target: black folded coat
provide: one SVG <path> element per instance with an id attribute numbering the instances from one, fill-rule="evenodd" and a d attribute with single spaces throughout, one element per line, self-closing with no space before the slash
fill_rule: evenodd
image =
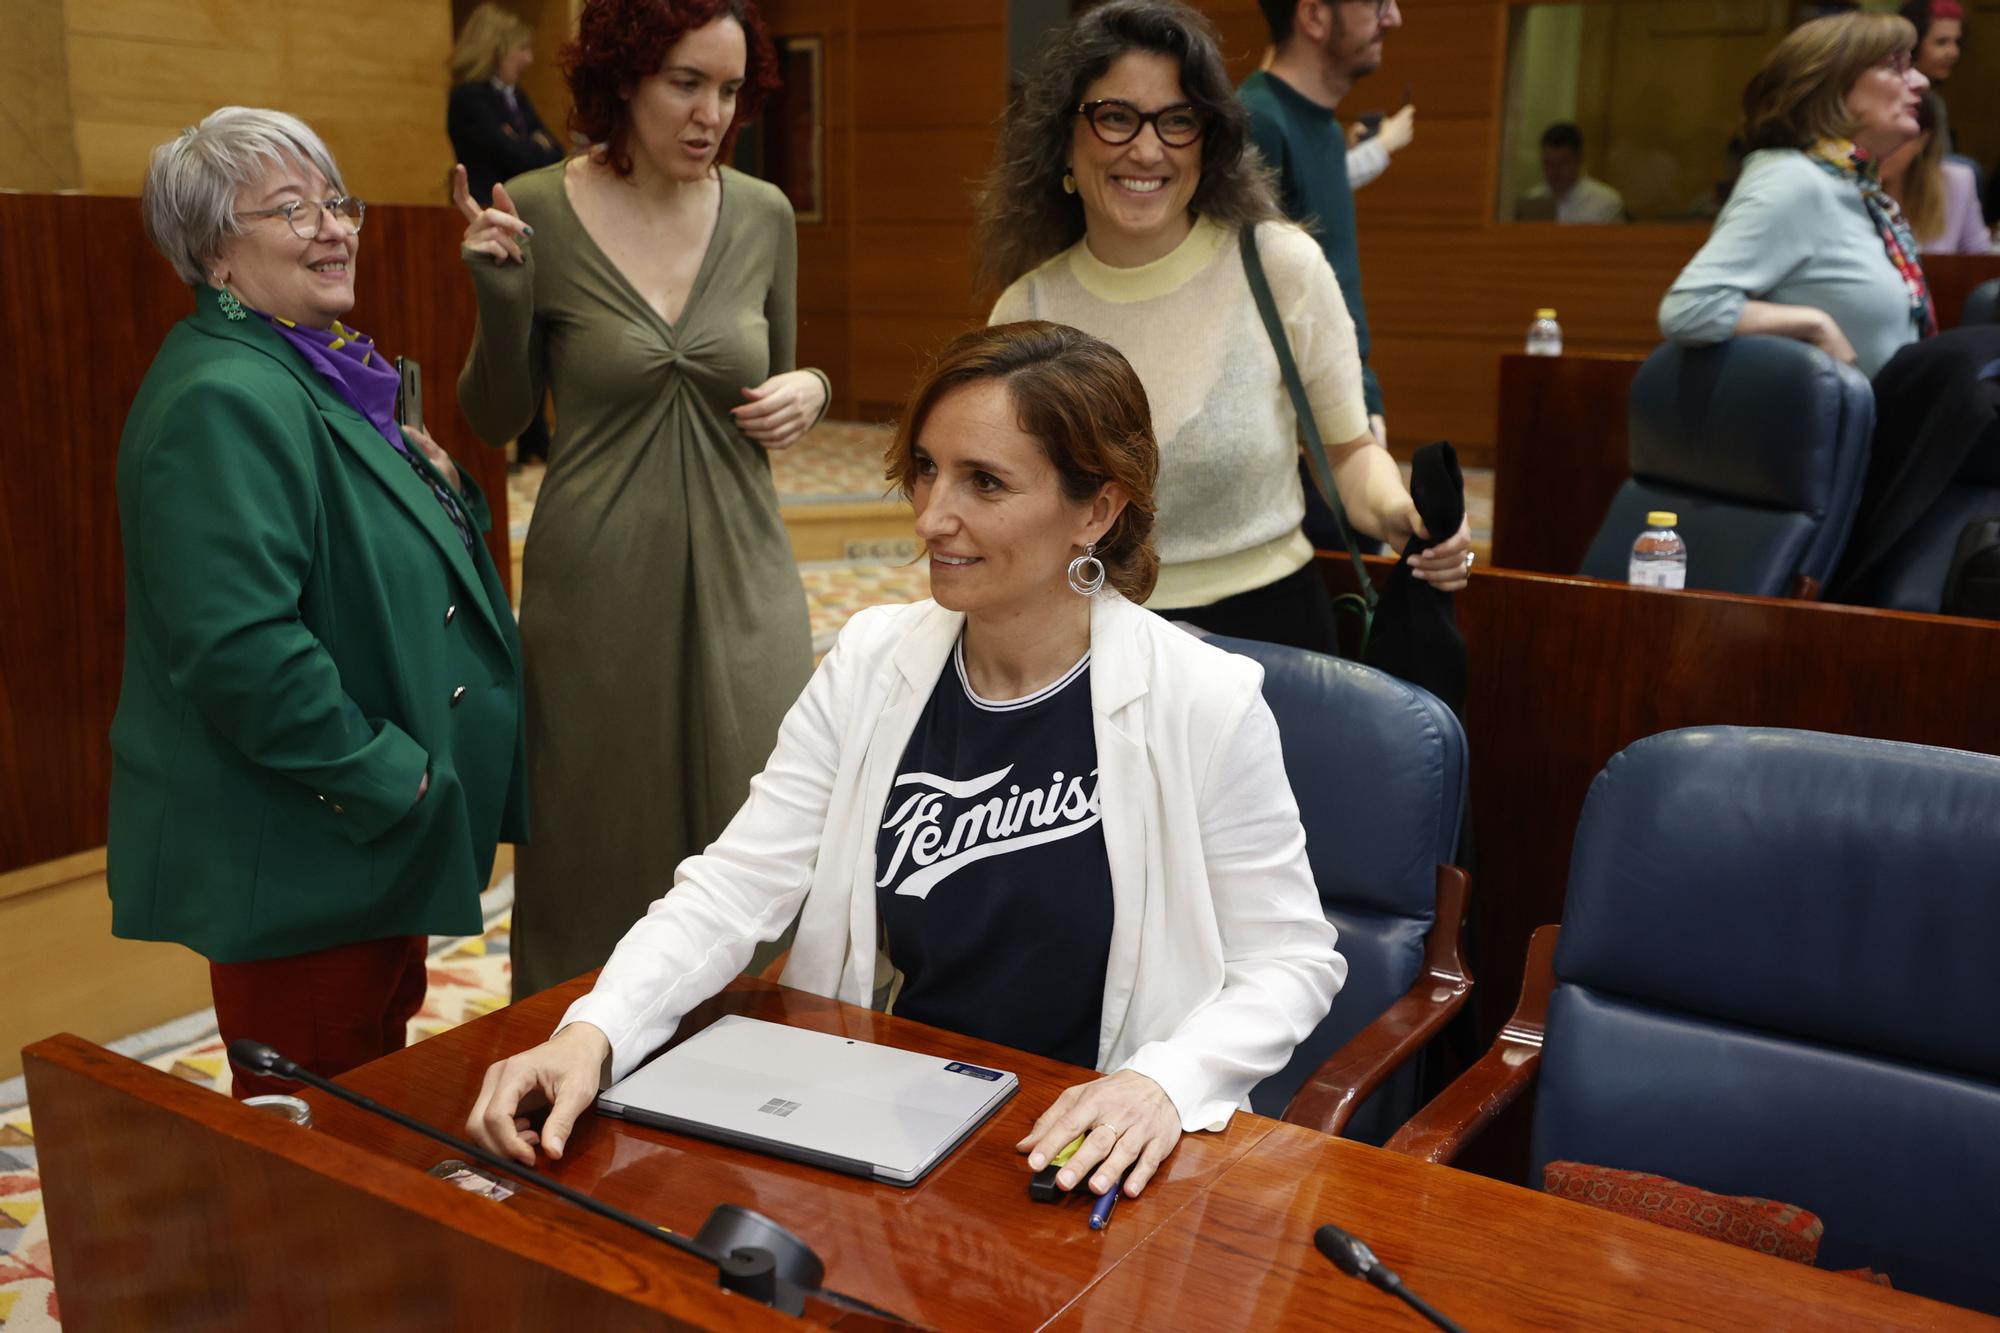
<path id="1" fill-rule="evenodd" d="M 1454 449 L 1448 442 L 1440 441 L 1419 448 L 1412 462 L 1411 493 L 1430 537 L 1412 536 L 1381 594 L 1366 654 L 1367 663 L 1429 690 L 1463 720 L 1468 668 L 1466 644 L 1456 624 L 1453 597 L 1416 578 L 1407 560 L 1410 556 L 1455 536 L 1465 517 L 1462 475 Z"/>

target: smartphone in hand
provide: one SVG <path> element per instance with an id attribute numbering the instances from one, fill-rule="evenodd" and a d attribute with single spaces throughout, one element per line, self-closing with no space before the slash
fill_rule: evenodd
<path id="1" fill-rule="evenodd" d="M 396 420 L 398 424 L 419 430 L 423 429 L 422 392 L 420 364 L 412 358 L 398 357 L 396 361 L 400 382 L 396 406 Z"/>

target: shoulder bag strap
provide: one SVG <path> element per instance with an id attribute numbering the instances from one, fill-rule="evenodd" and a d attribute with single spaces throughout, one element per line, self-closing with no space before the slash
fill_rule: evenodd
<path id="1" fill-rule="evenodd" d="M 1242 262 L 1255 302 L 1269 337 L 1305 443 L 1308 462 L 1317 485 L 1328 504 L 1355 571 L 1360 592 L 1335 598 L 1336 604 L 1347 604 L 1362 616 L 1362 649 L 1365 653 L 1379 596 L 1357 546 L 1335 483 L 1310 402 L 1307 397 L 1258 252 L 1253 225 L 1246 225 L 1239 230 Z"/>

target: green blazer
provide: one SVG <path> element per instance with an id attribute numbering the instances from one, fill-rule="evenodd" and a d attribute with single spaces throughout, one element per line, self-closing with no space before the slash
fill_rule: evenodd
<path id="1" fill-rule="evenodd" d="M 260 960 L 397 934 L 475 933 L 497 842 L 525 839 L 526 806 L 520 646 L 501 581 L 483 542 L 470 552 L 433 493 L 373 427 L 260 318 L 229 322 L 205 299 L 168 334 L 139 391 L 120 442 L 116 479 L 127 598 L 124 676 L 113 726 L 108 875 L 116 936 L 179 942 L 217 962 Z M 478 530 L 492 522 L 484 498 L 468 475 L 460 497 Z"/>

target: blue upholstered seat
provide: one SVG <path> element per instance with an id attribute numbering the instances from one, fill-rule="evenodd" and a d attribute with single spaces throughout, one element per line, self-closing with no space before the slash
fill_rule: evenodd
<path id="1" fill-rule="evenodd" d="M 1822 584 L 1837 563 L 1851 527 L 1867 463 L 1874 422 L 1873 392 L 1858 371 L 1795 339 L 1746 336 L 1701 349 L 1665 344 L 1649 356 L 1632 383 L 1628 407 L 1631 477 L 1618 492 L 1580 570 L 1587 576 L 1624 581 L 1631 544 L 1644 528 L 1648 510 L 1673 510 L 1689 550 L 1687 587 L 1776 596 L 1790 595 L 1800 576 Z"/>
<path id="2" fill-rule="evenodd" d="M 1558 1158 L 1653 1172 L 1714 1191 L 1770 1197 L 1808 1207 L 1824 1219 L 1821 1267 L 1874 1266 L 1902 1289 L 2000 1312 L 1994 1229 L 2000 1214 L 2000 993 L 1993 962 L 2000 933 L 2000 757 L 1780 729 L 1702 728 L 1643 739 L 1612 759 L 1592 786 L 1577 831 L 1542 1056 L 1532 1144 L 1533 1175 Z"/>
<path id="3" fill-rule="evenodd" d="M 1436 918 L 1437 867 L 1453 861 L 1467 787 L 1466 740 L 1458 719 L 1429 692 L 1365 665 L 1295 648 L 1217 636 L 1210 643 L 1257 659 L 1265 668 L 1264 693 L 1280 727 L 1286 769 L 1306 830 L 1309 860 L 1327 919 L 1335 925 L 1350 974 L 1327 1019 L 1297 1050 L 1289 1065 L 1253 1090 L 1252 1109 L 1276 1117 L 1320 1064 L 1402 997 L 1419 975 L 1426 935 Z M 1416 1108 L 1418 1072 L 1413 1060 L 1361 1105 L 1344 1136 L 1378 1144 Z"/>

